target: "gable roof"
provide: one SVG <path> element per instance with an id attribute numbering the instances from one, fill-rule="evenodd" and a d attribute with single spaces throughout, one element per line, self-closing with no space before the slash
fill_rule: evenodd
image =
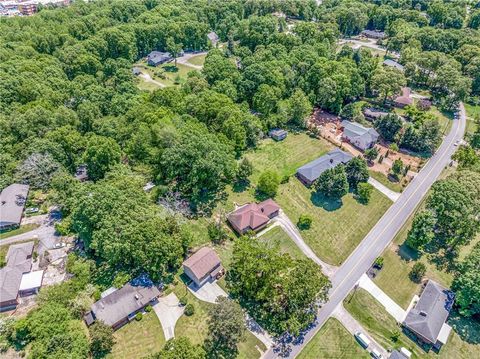
<path id="1" fill-rule="evenodd" d="M 388 112 L 386 112 L 374 109 L 375 108 L 365 108 L 363 111 L 363 113 L 366 117 L 375 118 L 375 119 L 389 115 L 388 114 Z"/>
<path id="2" fill-rule="evenodd" d="M 207 34 L 207 38 L 213 43 L 214 43 L 218 42 L 219 38 L 219 36 L 215 33 L 217 32 L 212 31 Z"/>
<path id="3" fill-rule="evenodd" d="M 21 224 L 20 223 L 28 193 L 29 187 L 30 186 L 22 184 L 11 184 L 2 190 L 0 194 L 0 227 L 15 225 Z"/>
<path id="4" fill-rule="evenodd" d="M 340 164 L 344 164 L 350 161 L 353 157 L 352 155 L 341 150 L 336 148 L 325 155 L 301 167 L 297 170 L 297 174 L 299 174 L 306 178 L 312 182 L 316 180 L 321 174 L 327 170 L 335 167 Z"/>
<path id="5" fill-rule="evenodd" d="M 281 208 L 272 199 L 268 199 L 264 201 L 257 204 L 253 203 L 248 204 L 239 208 L 230 214 L 228 217 L 229 222 L 235 227 L 242 231 L 248 228 L 255 229 L 265 224 L 271 219 L 268 217 Z"/>
<path id="6" fill-rule="evenodd" d="M 454 295 L 453 293 L 432 280 L 429 280 L 417 303 L 408 313 L 404 321 L 404 325 L 432 343 L 435 344 L 442 328 L 448 316 L 454 302 Z"/>
<path id="7" fill-rule="evenodd" d="M 124 286 L 96 302 L 92 305 L 91 310 L 95 317 L 95 319 L 103 321 L 107 325 L 112 326 L 148 304 L 152 300 L 160 295 L 160 291 L 154 286 L 149 287 L 143 286 L 134 286 L 129 283 Z"/>
<path id="8" fill-rule="evenodd" d="M 23 274 L 30 272 L 32 264 L 31 256 L 33 252 L 34 242 L 29 242 L 10 245 L 6 257 L 7 263 L 5 267 L 0 270 L 0 302 L 16 300 L 22 279 Z"/>
<path id="9" fill-rule="evenodd" d="M 361 142 L 364 147 L 365 147 L 372 143 L 377 141 L 379 134 L 374 128 L 367 128 L 363 126 L 358 123 L 347 121 L 349 120 L 345 120 L 340 123 L 344 128 L 343 136 L 348 138 L 354 140 Z"/>
<path id="10" fill-rule="evenodd" d="M 409 105 L 413 103 L 413 99 L 410 97 L 411 93 L 411 89 L 408 87 L 402 87 L 401 92 L 402 90 L 402 94 L 398 96 L 394 99 L 394 102 L 400 104 L 405 105 Z"/>
<path id="11" fill-rule="evenodd" d="M 183 266 L 189 268 L 192 273 L 199 279 L 203 278 L 219 265 L 221 263 L 219 258 L 215 251 L 208 247 L 203 247 L 196 252 L 186 260 L 183 262 Z"/>
<path id="12" fill-rule="evenodd" d="M 147 55 L 147 60 L 150 61 L 154 63 L 158 63 L 169 60 L 172 58 L 171 54 L 167 52 L 153 51 Z"/>

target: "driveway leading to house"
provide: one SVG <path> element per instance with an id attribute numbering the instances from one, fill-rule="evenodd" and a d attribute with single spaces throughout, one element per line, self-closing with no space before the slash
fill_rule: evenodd
<path id="1" fill-rule="evenodd" d="M 287 215 L 280 209 L 278 216 L 273 219 L 273 221 L 279 223 L 280 225 L 306 256 L 311 259 L 321 267 L 322 271 L 326 276 L 331 277 L 335 274 L 337 268 L 331 265 L 324 262 L 319 258 L 316 255 L 303 239 L 299 231 L 295 225 L 291 221 Z"/>
<path id="2" fill-rule="evenodd" d="M 147 82 L 153 83 L 161 88 L 167 87 L 166 86 L 166 85 L 156 80 L 152 79 L 152 76 L 151 78 L 150 74 L 142 72 L 139 76 L 145 80 Z"/>
<path id="3" fill-rule="evenodd" d="M 197 287 L 193 282 L 187 287 L 193 295 L 200 300 L 211 303 L 216 304 L 216 299 L 220 296 L 228 297 L 228 294 L 215 282 L 207 282 L 200 287 Z"/>
<path id="4" fill-rule="evenodd" d="M 198 70 L 202 70 L 203 68 L 203 66 L 193 64 L 189 62 L 188 62 L 191 58 L 196 56 L 203 55 L 207 54 L 207 52 L 198 52 L 196 53 L 186 53 L 182 56 L 177 58 L 177 63 L 183 64 L 184 65 Z"/>
<path id="5" fill-rule="evenodd" d="M 270 335 L 252 318 L 247 314 L 245 316 L 246 326 L 249 331 L 256 337 L 268 348 L 272 347 L 274 343 L 274 341 Z"/>
<path id="6" fill-rule="evenodd" d="M 354 336 L 356 332 L 360 332 L 367 336 L 371 342 L 367 349 L 370 353 L 372 349 L 376 349 L 378 351 L 382 354 L 383 358 L 388 358 L 389 354 L 386 350 L 371 337 L 367 331 L 365 331 L 358 321 L 352 317 L 350 313 L 345 309 L 341 303 L 335 308 L 332 314 L 333 317 L 340 321 L 345 328 Z"/>
<path id="7" fill-rule="evenodd" d="M 401 193 L 396 192 L 383 185 L 383 184 L 371 177 L 369 177 L 368 182 L 370 184 L 375 188 L 394 202 L 397 201 L 401 194 Z"/>
<path id="8" fill-rule="evenodd" d="M 177 297 L 174 293 L 172 293 L 164 297 L 158 299 L 158 303 L 152 306 L 160 322 L 163 329 L 165 340 L 167 341 L 175 336 L 174 331 L 176 323 L 183 314 L 185 308 L 181 306 L 179 301 Z"/>
<path id="9" fill-rule="evenodd" d="M 367 275 L 368 274 L 363 274 L 360 279 L 358 283 L 359 287 L 363 288 L 373 296 L 377 301 L 383 305 L 385 309 L 398 323 L 402 323 L 407 313 L 393 300 L 376 285 Z"/>

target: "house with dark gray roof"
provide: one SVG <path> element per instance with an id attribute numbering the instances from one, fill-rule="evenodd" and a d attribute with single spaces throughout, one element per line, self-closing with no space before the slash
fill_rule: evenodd
<path id="1" fill-rule="evenodd" d="M 29 185 L 19 184 L 11 184 L 2 190 L 0 194 L 0 230 L 18 227 L 21 221 L 29 189 Z"/>
<path id="2" fill-rule="evenodd" d="M 346 120 L 340 122 L 343 130 L 342 138 L 355 146 L 363 151 L 372 147 L 377 143 L 379 137 L 379 133 L 373 128 L 367 128 L 357 123 Z"/>
<path id="3" fill-rule="evenodd" d="M 129 283 L 119 289 L 114 291 L 93 304 L 90 311 L 84 317 L 86 324 L 91 325 L 98 319 L 115 330 L 132 320 L 138 312 L 142 311 L 146 306 L 155 302 L 160 294 L 159 288 L 153 286 L 145 286 L 141 285 L 135 286 Z"/>
<path id="4" fill-rule="evenodd" d="M 367 37 L 367 38 L 378 39 L 382 39 L 386 38 L 386 36 L 385 32 L 380 31 L 376 30 L 363 30 L 361 33 L 361 35 Z"/>
<path id="5" fill-rule="evenodd" d="M 4 311 L 14 309 L 18 303 L 18 295 L 23 276 L 31 271 L 32 263 L 32 258 L 34 246 L 34 241 L 10 245 L 6 257 L 7 265 L 0 270 L 0 311 Z"/>
<path id="6" fill-rule="evenodd" d="M 147 57 L 147 61 L 148 65 L 153 66 L 157 66 L 173 60 L 173 58 L 171 54 L 167 52 L 152 51 Z"/>
<path id="7" fill-rule="evenodd" d="M 335 167 L 340 164 L 345 164 L 350 161 L 353 157 L 352 155 L 341 150 L 336 148 L 325 155 L 299 168 L 296 173 L 297 176 L 300 180 L 303 183 L 307 186 L 311 186 L 318 178 L 321 174 L 327 170 Z"/>
<path id="8" fill-rule="evenodd" d="M 447 342 L 450 333 L 452 328 L 446 322 L 449 314 L 454 302 L 454 293 L 432 280 L 429 280 L 426 285 L 418 301 L 414 306 L 407 314 L 403 323 L 403 326 L 415 334 L 423 342 L 439 347 Z"/>

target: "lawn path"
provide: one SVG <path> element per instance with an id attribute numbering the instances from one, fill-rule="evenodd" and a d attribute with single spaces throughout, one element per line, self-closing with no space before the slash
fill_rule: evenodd
<path id="1" fill-rule="evenodd" d="M 166 87 L 166 85 L 162 83 L 151 78 L 151 76 L 147 73 L 143 73 L 143 72 L 139 75 L 147 82 L 149 82 L 154 84 L 162 88 Z"/>
<path id="2" fill-rule="evenodd" d="M 394 202 L 400 197 L 400 193 L 391 190 L 378 181 L 371 177 L 369 177 L 368 182 L 370 184 L 375 188 Z"/>

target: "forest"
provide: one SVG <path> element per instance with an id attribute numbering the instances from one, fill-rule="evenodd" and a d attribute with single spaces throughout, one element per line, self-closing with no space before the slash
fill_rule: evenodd
<path id="1" fill-rule="evenodd" d="M 61 209 L 63 220 L 56 229 L 61 233 L 78 235 L 84 244 L 88 259 L 73 257 L 69 262 L 76 279 L 42 293 L 39 308 L 7 330 L 10 341 L 20 348 L 30 344 L 29 358 L 86 358 L 95 346 L 78 325 L 84 296 L 94 296 L 90 283 L 113 282 L 116 271 L 133 277 L 146 272 L 155 282 L 168 282 L 178 270 L 195 236 L 183 222 L 183 216 L 194 218 L 210 215 L 227 187 L 243 179 L 242 155 L 256 146 L 271 128 L 286 127 L 301 131 L 314 106 L 346 116 L 353 102 L 363 97 L 389 98 L 406 84 L 431 92 L 435 105 L 446 111 L 454 111 L 461 100 L 476 106 L 480 103 L 480 4 L 474 1 L 382 0 L 324 0 L 320 6 L 313 0 L 164 0 L 121 1 L 105 0 L 85 3 L 80 0 L 65 8 L 43 10 L 33 17 L 0 19 L 0 189 L 17 180 L 48 194 L 49 201 Z M 458 154 L 459 172 L 435 185 L 424 211 L 417 216 L 408 241 L 415 248 L 447 244 L 452 250 L 469 242 L 479 230 L 479 161 L 480 133 L 478 128 Z M 310 284 L 308 297 L 296 303 L 305 311 L 278 307 L 242 287 L 253 275 L 241 264 L 255 259 L 255 251 L 266 251 L 243 237 L 234 255 L 236 268 L 229 276 L 242 283 L 232 291 L 247 293 L 243 300 L 248 305 L 262 304 L 262 316 L 275 308 L 271 326 L 277 333 L 286 330 L 298 333 L 314 319 L 308 311 L 330 285 L 320 274 Z M 170 51 L 173 46 L 186 51 L 209 50 L 203 70 L 190 72 L 184 85 L 148 92 L 137 89 L 131 65 L 153 50 Z M 432 154 L 440 141 L 440 131 L 433 119 L 411 112 L 409 123 L 395 123 L 396 118 L 374 124 L 381 134 L 413 152 Z M 399 53 L 405 74 L 379 67 L 379 58 L 365 49 L 356 50 L 336 45 L 340 38 L 356 35 L 367 28 L 387 32 L 386 50 Z M 462 312 L 467 316 L 480 315 L 480 293 L 477 249 L 461 263 L 461 274 L 456 280 Z M 313 270 L 309 261 L 291 261 L 279 269 L 303 274 L 299 279 L 285 284 L 297 288 L 304 286 Z M 80 164 L 86 164 L 90 181 L 82 184 L 72 177 Z M 181 217 L 158 205 L 159 199 L 177 206 L 179 201 L 185 206 Z M 225 47 L 213 49 L 206 36 L 209 31 L 216 31 Z M 279 12 L 299 21 L 290 29 L 284 17 L 275 16 Z M 149 195 L 141 189 L 149 180 L 157 185 Z M 271 253 L 272 265 L 282 262 Z M 467 15 L 465 5 L 470 4 L 471 13 Z M 51 345 L 53 339 L 66 345 Z M 265 292 L 275 291 L 266 285 Z"/>

